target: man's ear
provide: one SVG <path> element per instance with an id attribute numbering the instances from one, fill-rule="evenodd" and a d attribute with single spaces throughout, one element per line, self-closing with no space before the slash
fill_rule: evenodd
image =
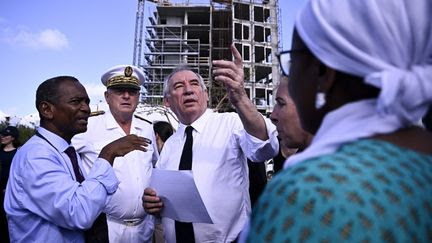
<path id="1" fill-rule="evenodd" d="M 39 106 L 39 110 L 41 115 L 42 116 L 46 119 L 49 120 L 53 119 L 54 115 L 54 111 L 55 107 L 51 103 L 44 101 L 42 101 Z"/>
<path id="2" fill-rule="evenodd" d="M 321 92 L 327 94 L 335 83 L 336 71 L 335 69 L 331 68 L 324 64 L 320 62 L 319 63 L 319 69 L 318 74 L 319 72 L 318 81 L 318 85 L 317 92 Z"/>
<path id="3" fill-rule="evenodd" d="M 170 107 L 170 105 L 168 99 L 165 97 L 163 100 L 164 106 L 169 107 Z"/>
<path id="4" fill-rule="evenodd" d="M 108 104 L 108 97 L 109 95 L 108 91 L 105 91 L 104 94 L 105 100 Z"/>

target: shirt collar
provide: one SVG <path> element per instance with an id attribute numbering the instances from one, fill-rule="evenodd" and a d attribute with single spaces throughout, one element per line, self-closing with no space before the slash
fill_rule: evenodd
<path id="1" fill-rule="evenodd" d="M 71 145 L 67 143 L 68 142 L 56 134 L 42 127 L 39 127 L 37 130 L 40 134 L 48 140 L 58 151 L 63 152 Z"/>
<path id="2" fill-rule="evenodd" d="M 115 119 L 110 111 L 109 111 L 104 114 L 106 121 L 106 127 L 108 130 L 117 128 L 123 131 Z M 137 121 L 137 118 L 134 117 L 134 115 L 132 115 L 131 128 L 131 129 L 130 133 L 132 134 L 136 132 L 134 131 L 140 130 L 142 129 Z"/>
<path id="3" fill-rule="evenodd" d="M 207 122 L 210 118 L 210 114 L 214 112 L 209 109 L 205 109 L 207 110 L 196 120 L 189 126 L 191 126 L 195 129 L 194 130 L 198 132 L 198 133 L 202 133 Z M 179 130 L 183 135 L 185 130 L 188 125 L 187 125 L 180 123 L 179 126 Z"/>
<path id="4" fill-rule="evenodd" d="M 114 129 L 118 127 L 119 127 L 119 126 L 113 116 L 110 111 L 109 111 L 104 114 L 106 121 L 106 128 L 109 129 Z"/>

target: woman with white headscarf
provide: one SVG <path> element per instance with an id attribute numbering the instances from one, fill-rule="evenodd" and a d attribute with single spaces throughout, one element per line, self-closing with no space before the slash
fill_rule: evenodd
<path id="1" fill-rule="evenodd" d="M 297 16 L 291 51 L 282 53 L 280 59 L 283 71 L 287 74 L 291 57 L 289 90 L 297 107 L 303 128 L 315 135 L 311 145 L 305 151 L 289 158 L 285 163 L 285 170 L 281 172 L 270 182 L 252 213 L 248 242 L 290 242 L 294 241 L 331 242 L 347 241 L 354 242 L 432 242 L 432 134 L 416 125 L 425 114 L 432 101 L 432 0 L 310 0 Z"/>

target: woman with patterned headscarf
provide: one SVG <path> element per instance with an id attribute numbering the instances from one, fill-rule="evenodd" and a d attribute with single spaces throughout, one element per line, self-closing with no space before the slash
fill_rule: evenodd
<path id="1" fill-rule="evenodd" d="M 285 163 L 285 169 L 271 181 L 253 211 L 247 242 L 291 242 L 295 241 L 326 242 L 348 241 L 353 242 L 432 242 L 432 135 L 417 125 L 432 102 L 432 0 L 344 0 L 310 0 L 297 15 L 291 51 L 281 53 L 280 59 L 283 71 L 290 75 L 289 90 L 297 108 L 303 128 L 315 135 L 311 145 L 304 151 L 289 158 Z"/>

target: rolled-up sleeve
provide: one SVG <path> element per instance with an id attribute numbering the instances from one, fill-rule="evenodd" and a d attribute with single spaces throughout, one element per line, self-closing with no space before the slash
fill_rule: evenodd
<path id="1" fill-rule="evenodd" d="M 264 141 L 249 134 L 243 129 L 241 133 L 240 139 L 240 143 L 243 150 L 247 157 L 251 160 L 255 162 L 262 162 L 270 159 L 277 155 L 279 148 L 279 143 L 278 143 L 276 127 L 272 124 L 270 120 L 266 118 L 264 118 L 265 123 L 268 137 L 268 139 Z"/>

